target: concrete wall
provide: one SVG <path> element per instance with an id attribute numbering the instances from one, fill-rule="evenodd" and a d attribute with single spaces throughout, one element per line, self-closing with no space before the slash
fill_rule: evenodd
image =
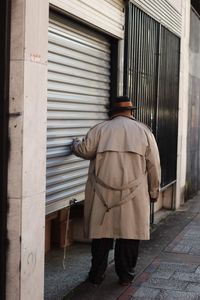
<path id="1" fill-rule="evenodd" d="M 11 50 L 10 73 L 10 89 L 9 126 L 10 148 L 9 158 L 8 181 L 9 208 L 8 213 L 8 236 L 9 244 L 7 262 L 7 285 L 6 289 L 7 293 L 6 300 L 43 300 L 44 264 L 44 237 L 45 203 L 46 145 L 46 112 L 47 90 L 47 41 L 48 19 L 48 1 L 34 0 L 35 1 L 21 0 L 12 0 L 12 6 L 11 29 Z"/>

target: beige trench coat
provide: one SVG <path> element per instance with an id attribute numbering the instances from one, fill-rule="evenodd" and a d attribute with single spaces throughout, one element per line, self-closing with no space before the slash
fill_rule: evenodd
<path id="1" fill-rule="evenodd" d="M 74 154 L 90 161 L 89 173 L 85 193 L 85 204 L 84 209 L 85 233 L 88 238 L 117 238 L 147 240 L 150 236 L 150 215 L 150 197 L 157 198 L 159 193 L 160 175 L 160 165 L 158 149 L 153 135 L 149 129 L 143 124 L 131 118 L 120 116 L 99 124 L 90 129 L 83 141 L 74 143 L 73 148 Z"/>

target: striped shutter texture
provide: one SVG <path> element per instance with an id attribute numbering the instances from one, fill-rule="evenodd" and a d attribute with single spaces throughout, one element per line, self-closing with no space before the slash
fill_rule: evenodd
<path id="1" fill-rule="evenodd" d="M 148 14 L 154 18 L 160 23 L 173 32 L 179 36 L 181 35 L 182 22 L 182 18 L 181 13 L 177 10 L 166 0 L 131 0 L 132 3 L 136 5 Z"/>
<path id="2" fill-rule="evenodd" d="M 118 38 L 124 38 L 124 10 L 125 0 L 50 0 L 50 4 L 54 7 L 61 10 L 66 13 L 86 23 L 102 30 L 109 34 L 114 36 Z"/>
<path id="3" fill-rule="evenodd" d="M 70 154 L 70 147 L 73 137 L 82 138 L 91 127 L 107 118 L 107 110 L 106 106 L 109 102 L 110 82 L 110 44 L 108 39 L 103 36 L 85 28 L 65 20 L 52 18 L 50 22 L 49 31 L 48 83 L 48 94 L 47 147 L 47 213 L 66 207 L 71 199 L 83 200 L 85 184 L 87 176 L 89 162 L 68 154 Z"/>

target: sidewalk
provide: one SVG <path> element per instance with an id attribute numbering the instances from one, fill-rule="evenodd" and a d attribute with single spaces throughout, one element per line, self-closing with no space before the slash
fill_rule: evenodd
<path id="1" fill-rule="evenodd" d="M 177 211 L 168 216 L 165 220 L 161 222 L 153 232 L 150 241 L 141 242 L 140 254 L 136 270 L 136 278 L 130 286 L 126 287 L 122 287 L 117 283 L 118 279 L 114 271 L 114 265 L 110 265 L 106 273 L 106 278 L 101 285 L 95 286 L 87 282 L 83 283 L 65 297 L 64 300 L 119 300 L 142 299 L 146 300 L 153 299 L 161 299 L 172 300 L 174 299 L 187 300 L 185 299 L 194 300 L 200 299 L 200 195 L 197 195 Z"/>

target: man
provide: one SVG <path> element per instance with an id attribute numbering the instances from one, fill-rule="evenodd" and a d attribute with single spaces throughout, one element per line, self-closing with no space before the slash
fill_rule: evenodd
<path id="1" fill-rule="evenodd" d="M 160 166 L 158 149 L 153 135 L 147 126 L 135 120 L 132 113 L 134 108 L 127 96 L 117 97 L 111 108 L 111 119 L 101 123 L 91 128 L 82 142 L 75 140 L 72 148 L 75 155 L 90 160 L 90 164 L 85 193 L 85 204 L 84 208 L 85 228 L 85 233 L 92 241 L 92 265 L 89 274 L 89 279 L 92 283 L 99 284 L 104 278 L 104 274 L 107 266 L 108 254 L 113 244 L 113 239 L 116 239 L 115 248 L 115 269 L 120 281 L 121 285 L 127 285 L 134 279 L 134 268 L 136 264 L 138 255 L 139 240 L 148 240 L 150 235 L 149 230 L 150 226 L 149 221 L 150 201 L 156 202 L 159 193 L 160 175 Z"/>

